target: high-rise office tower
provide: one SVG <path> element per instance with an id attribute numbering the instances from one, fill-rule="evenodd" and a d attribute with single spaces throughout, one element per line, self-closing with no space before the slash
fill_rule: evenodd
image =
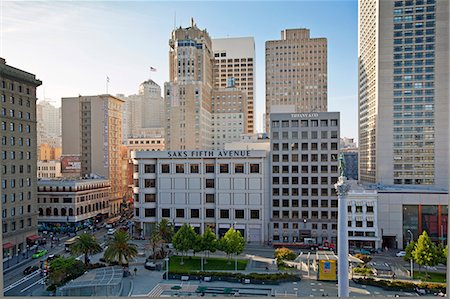
<path id="1" fill-rule="evenodd" d="M 254 133 L 254 110 L 255 88 L 254 73 L 255 75 L 255 43 L 253 37 L 241 37 L 237 38 L 227 38 L 213 39 L 212 44 L 214 55 L 214 68 L 213 73 L 215 89 L 234 88 L 238 90 L 242 90 L 245 94 L 247 101 L 245 109 L 246 111 L 245 120 L 245 133 Z"/>
<path id="2" fill-rule="evenodd" d="M 283 106 L 290 106 L 288 110 L 295 109 L 296 112 L 327 112 L 327 38 L 310 38 L 310 29 L 286 29 L 281 32 L 281 40 L 266 41 L 266 103 L 265 126 L 266 132 L 269 132 L 270 126 L 270 113 L 281 112 L 287 112 Z"/>
<path id="3" fill-rule="evenodd" d="M 169 54 L 170 66 L 170 82 L 166 82 L 164 95 L 166 107 L 166 148 L 171 150 L 184 149 L 210 149 L 212 145 L 211 106 L 211 93 L 213 86 L 212 68 L 214 60 L 210 36 L 206 30 L 200 30 L 192 19 L 190 27 L 175 29 L 169 42 L 170 50 Z"/>
<path id="4" fill-rule="evenodd" d="M 164 100 L 161 96 L 161 87 L 152 80 L 148 80 L 140 84 L 138 94 L 127 96 L 129 97 L 118 96 L 125 101 L 124 106 L 124 119 L 123 124 L 125 129 L 124 134 L 125 141 L 126 140 L 131 137 L 150 137 L 156 132 L 160 133 L 164 131 L 165 123 L 164 124 L 165 114 L 165 109 Z"/>
<path id="5" fill-rule="evenodd" d="M 110 180 L 111 187 L 110 206 L 110 214 L 117 214 L 120 210 L 120 206 L 123 197 L 126 192 L 126 186 L 122 185 L 124 173 L 121 170 L 122 164 L 121 160 L 120 147 L 122 140 L 122 110 L 123 100 L 109 95 L 99 95 L 95 96 L 82 96 L 62 99 L 62 131 L 63 155 L 68 156 L 76 156 L 80 157 L 81 165 L 81 175 L 86 176 L 91 174 L 95 174 L 101 176 Z"/>
<path id="6" fill-rule="evenodd" d="M 381 183 L 387 185 L 424 185 L 441 188 L 448 188 L 449 136 L 449 2 L 432 0 L 393 0 L 389 1 L 371 0 L 359 0 L 359 7 L 359 151 L 359 180 L 368 183 Z"/>
<path id="7" fill-rule="evenodd" d="M 37 117 L 37 132 L 38 144 L 43 144 L 45 143 L 50 145 L 53 147 L 61 147 L 61 108 L 53 105 L 47 100 L 37 101 L 36 109 Z"/>
<path id="8" fill-rule="evenodd" d="M 321 244 L 327 241 L 336 244 L 337 236 L 337 221 L 338 203 L 335 192 L 334 185 L 338 179 L 338 168 L 340 117 L 339 111 L 322 113 L 274 113 L 270 114 L 271 122 L 271 173 L 272 177 L 271 186 L 272 190 L 271 215 L 271 236 L 274 243 L 283 242 L 301 242 L 308 238 L 312 238 Z"/>
<path id="9" fill-rule="evenodd" d="M 36 178 L 37 152 L 36 141 L 37 137 L 36 124 L 36 88 L 43 83 L 36 79 L 35 75 L 8 65 L 4 59 L 0 57 L 0 87 L 1 109 L 0 119 L 2 128 L 0 132 L 1 140 L 1 151 L 2 155 L 0 177 L 2 185 L 0 190 L 2 215 L 2 245 L 3 259 L 20 254 L 24 254 L 29 246 L 33 245 L 37 237 L 37 223 Z"/>

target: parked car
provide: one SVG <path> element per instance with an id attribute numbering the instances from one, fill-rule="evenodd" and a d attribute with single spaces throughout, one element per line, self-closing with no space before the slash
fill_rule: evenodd
<path id="1" fill-rule="evenodd" d="M 146 262 L 144 266 L 145 269 L 150 270 L 156 270 L 156 263 L 152 262 L 148 261 L 150 262 Z"/>
<path id="2" fill-rule="evenodd" d="M 107 232 L 107 235 L 114 235 L 115 231 L 115 229 L 111 228 L 109 228 Z"/>
<path id="3" fill-rule="evenodd" d="M 105 227 L 107 229 L 111 229 L 112 227 L 112 225 L 110 224 L 106 224 Z"/>
<path id="4" fill-rule="evenodd" d="M 61 256 L 56 254 L 52 254 L 47 257 L 47 261 L 49 261 L 49 262 L 55 259 L 60 257 Z"/>
<path id="5" fill-rule="evenodd" d="M 42 257 L 46 254 L 47 254 L 48 251 L 44 249 L 43 250 L 39 250 L 34 254 L 32 256 L 33 259 L 36 259 Z"/>
<path id="6" fill-rule="evenodd" d="M 28 275 L 38 270 L 39 268 L 38 266 L 34 265 L 35 266 L 30 266 L 24 269 L 23 273 L 24 275 Z"/>
<path id="7" fill-rule="evenodd" d="M 404 251 L 400 251 L 395 255 L 398 257 L 402 257 L 406 256 L 406 252 Z"/>

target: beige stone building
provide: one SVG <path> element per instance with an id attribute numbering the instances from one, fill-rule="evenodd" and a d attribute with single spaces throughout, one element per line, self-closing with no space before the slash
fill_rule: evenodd
<path id="1" fill-rule="evenodd" d="M 39 144 L 37 149 L 38 153 L 38 160 L 43 161 L 55 160 L 59 160 L 61 157 L 62 152 L 62 148 L 60 147 L 54 147 L 49 144 L 45 143 L 41 144 Z"/>
<path id="2" fill-rule="evenodd" d="M 27 243 L 32 243 L 36 239 L 37 229 L 36 174 L 37 153 L 36 108 L 36 88 L 42 84 L 41 80 L 37 80 L 35 75 L 8 65 L 4 59 L 0 57 L 0 76 L 1 128 L 0 132 L 1 140 L 1 163 L 0 180 L 2 184 L 0 190 L 2 217 L 2 245 L 3 259 L 26 252 Z"/>
<path id="3" fill-rule="evenodd" d="M 62 99 L 62 113 L 63 117 L 62 130 L 63 155 L 81 155 L 81 176 L 87 176 L 94 174 L 109 179 L 111 186 L 110 205 L 110 213 L 114 215 L 118 214 L 124 197 L 123 190 L 127 189 L 123 186 L 123 180 L 122 176 L 127 175 L 121 172 L 122 165 L 120 152 L 120 148 L 122 140 L 122 110 L 123 100 L 109 95 L 99 95 L 95 96 L 82 96 Z"/>
<path id="4" fill-rule="evenodd" d="M 36 106 L 37 120 L 37 144 L 49 144 L 53 147 L 61 147 L 61 107 L 57 107 L 53 105 L 48 99 L 38 101 Z"/>
<path id="5" fill-rule="evenodd" d="M 432 0 L 400 1 L 359 0 L 359 43 L 358 47 L 359 63 L 359 180 L 365 183 L 379 183 L 385 185 L 424 185 L 438 189 L 448 190 L 449 174 L 449 32 L 449 2 Z"/>
<path id="6" fill-rule="evenodd" d="M 254 77 L 255 71 L 255 43 L 253 37 L 240 37 L 236 38 L 225 38 L 213 39 L 212 43 L 214 54 L 214 67 L 213 71 L 214 85 L 213 85 L 216 90 L 228 88 L 233 88 L 244 92 L 247 100 L 245 110 L 245 133 L 253 133 L 255 120 L 254 115 L 255 83 Z"/>
<path id="7" fill-rule="evenodd" d="M 266 103 L 265 126 L 266 132 L 269 132 L 270 113 L 287 113 L 283 109 L 275 108 L 277 106 L 293 106 L 296 112 L 327 112 L 327 38 L 310 38 L 310 29 L 286 29 L 281 32 L 281 39 L 266 42 Z"/>
<path id="8" fill-rule="evenodd" d="M 230 88 L 214 89 L 212 93 L 211 105 L 212 109 L 212 145 L 213 149 L 224 149 L 225 144 L 232 142 L 238 141 L 241 139 L 241 135 L 247 131 L 247 121 L 248 117 L 247 108 L 248 108 L 247 101 L 246 92 L 237 88 L 228 87 Z"/>
<path id="9" fill-rule="evenodd" d="M 37 178 L 58 178 L 62 177 L 61 168 L 61 162 L 58 160 L 47 160 L 43 161 L 39 160 L 37 162 Z"/>
<path id="10" fill-rule="evenodd" d="M 173 31 L 169 44 L 170 82 L 166 82 L 164 95 L 166 106 L 166 148 L 171 150 L 188 149 L 210 149 L 212 144 L 211 111 L 211 92 L 213 87 L 212 68 L 214 60 L 210 36 L 206 30 L 200 30 L 192 19 L 191 26 L 186 28 L 178 28 Z"/>

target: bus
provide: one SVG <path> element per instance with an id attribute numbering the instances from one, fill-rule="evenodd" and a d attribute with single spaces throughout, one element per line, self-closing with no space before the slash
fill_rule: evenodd
<path id="1" fill-rule="evenodd" d="M 66 240 L 64 244 L 65 246 L 65 251 L 68 252 L 70 251 L 71 244 L 72 246 L 79 238 L 79 236 L 76 236 L 72 238 L 67 240 L 67 242 Z"/>

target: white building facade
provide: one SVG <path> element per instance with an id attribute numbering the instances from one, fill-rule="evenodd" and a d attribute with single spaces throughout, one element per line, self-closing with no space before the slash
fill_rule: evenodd
<path id="1" fill-rule="evenodd" d="M 267 181 L 270 174 L 268 166 L 267 152 L 260 150 L 226 150 L 222 151 L 208 150 L 186 151 L 132 152 L 134 167 L 135 224 L 141 229 L 141 234 L 146 236 L 150 235 L 156 223 L 165 217 L 178 228 L 185 223 L 191 224 L 198 233 L 203 233 L 206 227 L 210 227 L 218 236 L 223 236 L 229 228 L 233 227 L 241 232 L 247 242 L 256 243 L 266 242 L 268 238 L 267 226 L 269 214 L 268 200 L 269 192 Z"/>

